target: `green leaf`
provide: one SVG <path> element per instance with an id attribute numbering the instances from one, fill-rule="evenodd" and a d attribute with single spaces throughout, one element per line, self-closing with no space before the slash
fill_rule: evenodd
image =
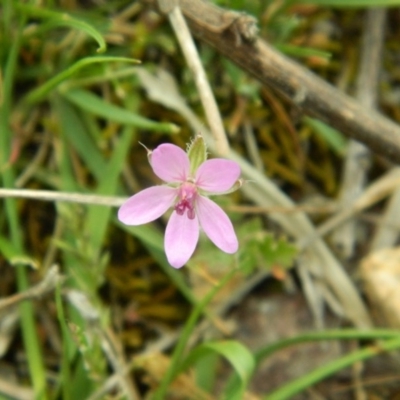
<path id="1" fill-rule="evenodd" d="M 379 340 L 381 343 L 390 344 L 391 349 L 399 345 L 398 339 L 399 335 L 398 330 L 380 329 L 365 330 L 349 329 L 334 329 L 325 331 L 313 332 L 308 332 L 297 336 L 286 338 L 265 346 L 258 350 L 255 354 L 256 365 L 260 365 L 263 360 L 269 357 L 274 353 L 287 347 L 309 342 L 333 340 L 361 340 L 368 341 Z M 283 386 L 265 397 L 265 400 L 279 400 L 290 399 L 296 394 L 342 368 L 354 363 L 356 358 L 362 359 L 365 357 L 376 355 L 376 350 L 374 346 L 361 350 L 355 356 L 353 353 L 346 356 L 299 378 L 288 384 Z M 238 377 L 234 375 L 229 379 L 227 392 L 231 393 L 235 393 L 240 383 Z"/>
<path id="2" fill-rule="evenodd" d="M 243 394 L 252 375 L 255 367 L 255 361 L 253 356 L 249 350 L 239 342 L 231 340 L 225 340 L 227 341 L 212 342 L 204 343 L 198 346 L 191 351 L 183 362 L 180 371 L 181 372 L 187 369 L 200 359 L 214 353 L 218 354 L 226 359 L 233 367 L 240 381 L 240 385 L 238 389 L 235 393 L 230 393 L 226 398 L 230 400 L 243 398 Z"/>
<path id="3" fill-rule="evenodd" d="M 117 62 L 139 63 L 140 61 L 134 59 L 123 57 L 99 56 L 93 57 L 87 57 L 79 60 L 72 65 L 68 68 L 58 74 L 42 85 L 37 88 L 33 90 L 26 96 L 25 101 L 30 104 L 37 102 L 41 100 L 52 90 L 58 85 L 69 78 L 81 69 L 89 65 L 98 63 Z"/>
<path id="4" fill-rule="evenodd" d="M 304 123 L 310 126 L 316 134 L 326 141 L 327 144 L 339 155 L 343 155 L 346 149 L 347 145 L 347 141 L 341 133 L 335 129 L 320 121 L 316 119 L 309 117 L 304 117 L 303 119 Z"/>
<path id="5" fill-rule="evenodd" d="M 249 79 L 248 75 L 240 68 L 228 60 L 223 58 L 222 62 L 224 69 L 229 77 L 232 84 L 237 92 L 253 101 L 258 102 L 260 101 L 259 90 L 261 86 L 257 81 Z"/>
<path id="6" fill-rule="evenodd" d="M 209 393 L 212 393 L 215 383 L 218 377 L 218 368 L 220 364 L 220 358 L 218 354 L 209 352 L 211 353 L 205 355 L 196 361 L 195 370 L 196 385 L 203 390 Z"/>
<path id="7" fill-rule="evenodd" d="M 130 149 L 130 145 L 134 136 L 134 130 L 130 127 L 125 127 L 120 137 L 116 143 L 115 147 L 105 169 L 102 171 L 103 177 L 96 189 L 96 194 L 103 195 L 115 195 L 117 191 L 119 180 L 118 178 L 126 162 L 126 159 Z M 106 208 L 101 206 L 91 206 L 88 209 L 85 225 L 85 232 L 90 238 L 91 244 L 96 251 L 100 251 L 102 243 L 104 239 L 111 214 L 113 211 L 110 207 Z M 101 273 L 104 271 L 99 271 L 97 272 Z"/>
<path id="8" fill-rule="evenodd" d="M 241 243 L 239 257 L 239 266 L 243 272 L 250 273 L 258 266 L 269 269 L 273 266 L 277 266 L 285 268 L 291 267 L 298 252 L 296 246 L 286 240 L 286 238 L 276 238 L 271 234 L 263 230 L 260 218 L 254 218 L 241 224 L 237 231 Z"/>
<path id="9" fill-rule="evenodd" d="M 10 47 L 2 48 L 4 56 L 1 74 L 0 91 L 0 166 L 0 187 L 15 187 L 15 172 L 12 165 L 4 168 L 8 163 L 11 147 L 10 143 L 13 139 L 13 133 L 10 127 L 10 120 L 13 95 L 17 82 L 14 76 L 18 70 L 22 36 L 25 19 L 20 17 L 13 22 L 12 30 L 6 33 L 12 37 Z M 35 317 L 32 302 L 22 302 L 19 306 L 21 321 L 21 330 L 31 383 L 33 387 L 35 399 L 42 400 L 47 399 L 45 370 L 43 360 L 41 343 L 36 332 Z M 8 234 L 13 247 L 20 253 L 24 252 L 23 238 L 22 234 L 24 227 L 19 223 L 18 212 L 15 201 L 11 199 L 4 199 L 2 208 L 8 228 Z M 16 265 L 16 275 L 18 290 L 22 291 L 30 287 L 26 269 L 21 265 Z M 15 12 L 14 7 L 16 2 L 8 1 L 4 11 L 7 22 L 11 22 L 11 17 Z"/>
<path id="10" fill-rule="evenodd" d="M 325 59 L 330 59 L 332 55 L 331 53 L 317 49 L 306 47 L 297 46 L 288 44 L 278 44 L 274 47 L 280 51 L 288 55 L 298 57 L 317 57 Z"/>
<path id="11" fill-rule="evenodd" d="M 39 265 L 38 261 L 22 253 L 15 247 L 11 241 L 0 235 L 0 252 L 3 256 L 11 265 L 15 266 L 20 265 L 24 265 L 32 267 L 34 269 L 38 269 Z"/>
<path id="12" fill-rule="evenodd" d="M 91 25 L 64 12 L 55 11 L 47 9 L 43 7 L 38 7 L 33 5 L 27 4 L 20 2 L 15 2 L 15 8 L 19 11 L 33 17 L 47 19 L 56 26 L 64 26 L 73 28 L 84 32 L 93 38 L 98 44 L 100 48 L 96 51 L 103 53 L 106 49 L 106 43 L 101 33 Z"/>
<path id="13" fill-rule="evenodd" d="M 89 135 L 77 110 L 66 101 L 64 99 L 57 96 L 54 103 L 60 124 L 62 135 L 75 149 L 82 158 L 91 172 L 96 178 L 99 183 L 102 179 L 103 173 L 106 167 L 106 164 L 95 143 Z M 62 190 L 77 190 L 75 181 L 72 172 L 67 175 L 71 185 L 62 187 Z M 66 181 L 66 177 L 62 179 Z"/>
<path id="14" fill-rule="evenodd" d="M 287 268 L 292 266 L 295 258 L 297 254 L 297 249 L 294 245 L 290 243 L 284 238 L 276 238 L 269 234 L 265 234 L 264 238 L 261 240 L 261 244 L 260 248 L 265 260 L 266 264 L 270 266 L 276 265 Z"/>
<path id="15" fill-rule="evenodd" d="M 179 128 L 175 125 L 171 123 L 161 123 L 150 120 L 136 114 L 130 111 L 109 103 L 89 91 L 78 89 L 73 89 L 63 93 L 63 96 L 72 103 L 84 110 L 111 121 L 118 122 L 123 124 L 132 125 L 141 129 L 157 131 L 165 133 L 174 134 L 179 132 Z"/>

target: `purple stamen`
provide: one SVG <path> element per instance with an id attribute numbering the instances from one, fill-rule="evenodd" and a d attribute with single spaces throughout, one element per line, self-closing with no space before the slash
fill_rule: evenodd
<path id="1" fill-rule="evenodd" d="M 194 206 L 193 208 L 192 202 L 186 199 L 182 199 L 176 204 L 174 208 L 178 215 L 184 215 L 184 214 L 187 209 L 187 215 L 189 219 L 194 219 L 195 217 Z"/>

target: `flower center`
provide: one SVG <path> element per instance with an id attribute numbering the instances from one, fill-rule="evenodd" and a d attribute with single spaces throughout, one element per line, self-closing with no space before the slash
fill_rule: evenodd
<path id="1" fill-rule="evenodd" d="M 197 194 L 196 186 L 192 183 L 186 182 L 180 186 L 179 191 L 179 200 L 176 204 L 174 208 L 178 215 L 182 215 L 186 214 L 189 219 L 195 219 L 195 213 L 194 204 Z"/>

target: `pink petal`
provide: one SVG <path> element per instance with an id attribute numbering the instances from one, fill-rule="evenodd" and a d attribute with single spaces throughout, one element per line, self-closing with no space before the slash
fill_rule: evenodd
<path id="1" fill-rule="evenodd" d="M 164 246 L 168 261 L 173 268 L 181 268 L 191 257 L 196 247 L 199 236 L 199 226 L 197 217 L 190 219 L 185 215 L 179 215 L 174 211 L 171 216 L 167 225 L 165 235 Z"/>
<path id="2" fill-rule="evenodd" d="M 151 157 L 151 163 L 154 173 L 165 182 L 185 182 L 190 170 L 190 163 L 187 154 L 178 146 L 171 144 L 162 144 L 153 151 Z"/>
<path id="3" fill-rule="evenodd" d="M 174 200 L 178 194 L 177 189 L 165 186 L 153 186 L 138 193 L 130 198 L 122 205 L 118 211 L 118 219 L 125 224 L 130 225 L 140 225 L 154 220 L 158 218 L 168 210 L 173 204 Z"/>
<path id="4" fill-rule="evenodd" d="M 196 204 L 196 210 L 201 226 L 208 237 L 218 248 L 227 253 L 235 253 L 238 249 L 238 242 L 232 223 L 224 211 L 215 203 L 206 197 L 198 196 Z"/>
<path id="5" fill-rule="evenodd" d="M 207 192 L 216 193 L 224 192 L 230 189 L 238 179 L 241 173 L 239 165 L 234 161 L 222 159 L 212 159 L 204 162 L 198 169 L 196 175 L 196 185 L 201 189 Z"/>

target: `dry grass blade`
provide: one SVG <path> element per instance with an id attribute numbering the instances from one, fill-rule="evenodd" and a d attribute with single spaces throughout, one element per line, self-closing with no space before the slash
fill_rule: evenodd
<path id="1" fill-rule="evenodd" d="M 366 16 L 362 41 L 361 56 L 357 86 L 357 92 L 356 97 L 359 101 L 361 105 L 368 109 L 376 109 L 378 84 L 382 61 L 382 54 L 386 21 L 386 9 L 372 9 L 365 12 Z M 364 188 L 371 162 L 370 158 L 370 150 L 362 144 L 355 141 L 350 141 L 347 152 L 344 167 L 340 200 L 341 206 L 344 210 L 357 198 Z M 355 229 L 357 221 L 353 220 L 345 223 L 334 232 L 333 236 L 333 240 L 337 248 L 342 252 L 343 256 L 347 258 L 353 255 L 356 240 L 355 235 Z"/>
<path id="2" fill-rule="evenodd" d="M 331 217 L 318 227 L 316 236 L 307 237 L 300 242 L 300 247 L 303 248 L 312 245 L 317 236 L 322 237 L 360 212 L 382 200 L 395 191 L 400 186 L 400 169 L 396 168 L 377 180 L 368 187 L 353 203 L 347 205 L 347 209 L 336 214 Z"/>
<path id="3" fill-rule="evenodd" d="M 89 195 L 78 193 L 73 193 L 52 191 L 40 190 L 18 189 L 4 189 L 0 188 L 0 198 L 27 198 L 45 201 L 56 202 L 58 201 L 63 202 L 69 202 L 81 204 L 85 204 L 100 205 L 118 207 L 123 204 L 126 198 L 113 196 Z"/>
<path id="4" fill-rule="evenodd" d="M 33 389 L 21 387 L 19 384 L 14 384 L 4 379 L 0 379 L 0 393 L 4 394 L 8 399 L 19 400 L 34 400 L 35 398 Z"/>
<path id="5" fill-rule="evenodd" d="M 30 299 L 39 298 L 51 291 L 54 290 L 57 284 L 62 281 L 62 277 L 59 273 L 59 269 L 58 266 L 54 265 L 48 271 L 43 280 L 36 285 L 31 287 L 25 291 L 14 295 L 4 299 L 0 299 L 0 313 L 8 308 L 16 305 L 22 301 Z"/>
<path id="6" fill-rule="evenodd" d="M 193 74 L 194 78 L 207 119 L 210 129 L 214 136 L 217 153 L 222 156 L 226 155 L 229 149 L 229 144 L 227 140 L 224 128 L 217 104 L 212 91 L 205 72 L 201 62 L 189 29 L 179 7 L 174 7 L 172 11 L 168 13 L 168 17 L 176 35 L 186 59 L 188 65 Z"/>

